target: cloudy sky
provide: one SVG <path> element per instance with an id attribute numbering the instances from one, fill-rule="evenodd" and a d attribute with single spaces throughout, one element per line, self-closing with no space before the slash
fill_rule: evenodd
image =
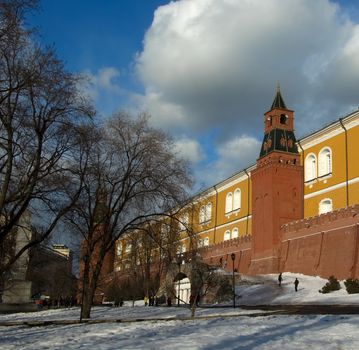
<path id="1" fill-rule="evenodd" d="M 87 74 L 92 81 L 88 91 L 94 99 L 101 115 L 106 116 L 120 109 L 150 112 L 152 124 L 169 132 L 176 142 L 176 150 L 192 162 L 197 189 L 211 185 L 254 163 L 259 153 L 263 127 L 263 114 L 271 105 L 278 80 L 288 108 L 295 110 L 296 135 L 300 137 L 358 108 L 359 104 L 359 3 L 354 0 L 180 0 L 171 2 L 163 0 L 76 0 L 42 0 L 42 11 L 29 19 L 30 23 L 39 27 L 42 41 L 46 44 L 54 44 L 69 70 Z"/>

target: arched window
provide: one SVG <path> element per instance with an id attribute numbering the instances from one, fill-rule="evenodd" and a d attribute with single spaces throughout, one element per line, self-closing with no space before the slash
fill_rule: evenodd
<path id="1" fill-rule="evenodd" d="M 180 244 L 177 248 L 177 254 L 179 255 L 186 252 L 186 245 L 184 244 Z"/>
<path id="2" fill-rule="evenodd" d="M 305 160 L 305 181 L 307 181 L 314 180 L 317 176 L 317 165 L 316 156 L 313 154 L 308 154 Z"/>
<path id="3" fill-rule="evenodd" d="M 209 246 L 209 237 L 205 237 L 203 240 L 203 246 Z"/>
<path id="4" fill-rule="evenodd" d="M 321 150 L 318 157 L 318 176 L 324 176 L 330 174 L 332 171 L 332 154 L 331 149 L 327 147 Z"/>
<path id="5" fill-rule="evenodd" d="M 205 222 L 205 215 L 206 210 L 205 206 L 201 206 L 199 214 L 199 223 L 201 223 Z"/>
<path id="6" fill-rule="evenodd" d="M 333 204 L 331 199 L 329 198 L 328 198 L 320 201 L 319 206 L 319 215 L 329 212 L 331 212 L 333 209 Z"/>
<path id="7" fill-rule="evenodd" d="M 164 223 L 161 226 L 161 237 L 162 239 L 166 239 L 168 236 L 170 232 L 170 226 L 168 224 Z"/>
<path id="8" fill-rule="evenodd" d="M 224 234 L 224 241 L 231 239 L 231 233 L 228 229 Z"/>
<path id="9" fill-rule="evenodd" d="M 287 120 L 287 116 L 285 114 L 281 114 L 280 117 L 280 123 L 282 124 L 286 124 Z"/>
<path id="10" fill-rule="evenodd" d="M 234 227 L 236 228 L 233 228 L 232 233 L 232 239 L 235 238 L 239 237 L 238 236 L 238 228 Z"/>
<path id="11" fill-rule="evenodd" d="M 240 189 L 236 189 L 234 192 L 233 201 L 233 210 L 237 210 L 240 209 L 241 205 L 241 191 Z"/>
<path id="12" fill-rule="evenodd" d="M 230 192 L 228 193 L 227 194 L 226 199 L 225 212 L 228 213 L 232 211 L 233 203 L 233 196 L 231 192 Z"/>
<path id="13" fill-rule="evenodd" d="M 117 245 L 117 255 L 120 256 L 122 255 L 123 248 L 122 247 L 122 242 L 118 242 Z"/>
<path id="14" fill-rule="evenodd" d="M 187 213 L 183 214 L 179 219 L 180 220 L 179 225 L 180 230 L 185 230 L 187 228 L 189 221 L 189 214 Z"/>
<path id="15" fill-rule="evenodd" d="M 127 253 L 131 252 L 132 248 L 132 244 L 129 242 L 127 242 L 126 245 L 125 252 Z"/>
<path id="16" fill-rule="evenodd" d="M 209 203 L 206 205 L 205 220 L 205 221 L 209 221 L 211 220 L 212 212 L 212 207 L 211 203 Z"/>

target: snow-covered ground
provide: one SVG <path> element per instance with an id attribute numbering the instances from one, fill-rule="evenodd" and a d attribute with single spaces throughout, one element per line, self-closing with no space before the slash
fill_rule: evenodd
<path id="1" fill-rule="evenodd" d="M 129 303 L 121 308 L 93 308 L 92 319 L 125 319 L 147 318 L 152 320 L 137 322 L 60 325 L 54 325 L 43 327 L 29 327 L 25 325 L 0 327 L 0 349 L 164 349 L 308 349 L 359 349 L 359 315 L 293 315 L 287 316 L 271 314 L 267 316 L 248 317 L 248 313 L 253 314 L 257 312 L 228 308 L 199 308 L 195 316 L 219 316 L 187 320 L 190 313 L 187 308 L 167 307 L 144 307 L 142 302 L 137 302 L 135 308 Z M 264 276 L 253 279 L 249 278 L 237 286 L 237 293 L 242 296 L 236 301 L 245 304 L 265 304 L 269 303 L 280 304 L 359 304 L 359 295 L 348 295 L 344 289 L 328 295 L 317 293 L 326 282 L 322 279 L 292 274 L 283 274 L 283 287 L 277 286 L 277 276 Z M 0 315 L 0 323 L 18 320 L 51 320 L 76 319 L 79 315 L 79 308 L 49 310 L 35 313 L 4 315 Z M 298 292 L 295 292 L 293 282 L 296 276 L 300 282 Z M 157 319 L 178 317 L 178 319 L 166 321 Z"/>

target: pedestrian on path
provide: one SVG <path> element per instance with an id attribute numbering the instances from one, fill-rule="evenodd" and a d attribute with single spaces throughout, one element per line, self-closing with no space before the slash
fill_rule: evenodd
<path id="1" fill-rule="evenodd" d="M 296 293 L 298 290 L 299 280 L 296 278 L 294 282 L 295 289 Z"/>
<path id="2" fill-rule="evenodd" d="M 282 273 L 280 273 L 278 277 L 278 282 L 280 287 L 283 279 L 282 276 Z"/>
<path id="3" fill-rule="evenodd" d="M 147 295 L 145 295 L 144 300 L 144 305 L 147 306 L 148 304 L 148 299 Z"/>

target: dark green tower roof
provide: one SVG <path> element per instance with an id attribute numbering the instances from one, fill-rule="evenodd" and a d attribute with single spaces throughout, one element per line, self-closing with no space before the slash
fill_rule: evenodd
<path id="1" fill-rule="evenodd" d="M 278 108 L 283 109 L 287 109 L 287 108 L 283 99 L 281 95 L 280 88 L 279 84 L 278 83 L 277 90 L 274 100 L 272 104 L 271 109 Z"/>

